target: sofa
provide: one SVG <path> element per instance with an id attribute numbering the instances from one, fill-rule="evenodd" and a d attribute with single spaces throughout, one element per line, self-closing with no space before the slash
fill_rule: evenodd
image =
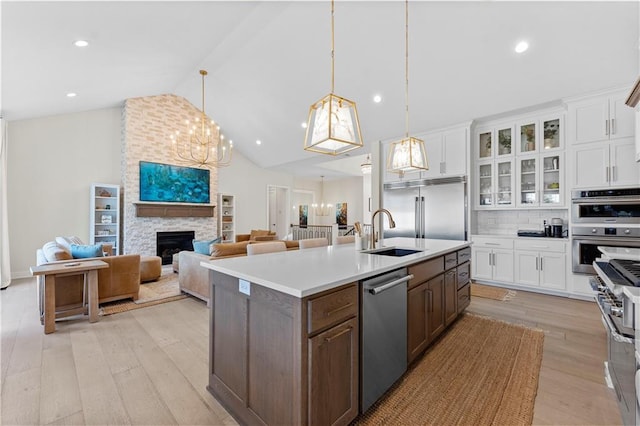
<path id="1" fill-rule="evenodd" d="M 179 286 L 181 291 L 192 295 L 204 301 L 209 305 L 210 297 L 209 270 L 199 265 L 203 261 L 208 261 L 229 258 L 247 256 L 247 246 L 250 244 L 258 244 L 264 241 L 274 241 L 274 239 L 260 239 L 256 240 L 248 239 L 241 242 L 212 244 L 210 255 L 203 254 L 190 251 L 179 251 Z M 298 241 L 284 241 L 288 250 L 298 250 L 299 246 Z"/>
<path id="2" fill-rule="evenodd" d="M 101 260 L 107 263 L 110 267 L 98 270 L 98 303 L 101 303 L 131 298 L 136 301 L 139 295 L 140 281 L 140 255 L 121 255 L 113 256 L 110 245 L 103 245 L 103 250 L 106 256 L 74 259 L 69 250 L 69 237 L 59 237 L 54 241 L 48 242 L 36 251 L 36 261 L 38 265 L 57 263 L 66 263 L 72 260 L 76 261 Z M 83 299 L 83 275 L 71 275 L 73 276 L 60 277 L 56 279 L 56 293 L 55 302 L 56 308 L 62 308 L 82 305 Z M 38 276 L 37 284 L 41 303 L 44 287 L 44 276 Z"/>

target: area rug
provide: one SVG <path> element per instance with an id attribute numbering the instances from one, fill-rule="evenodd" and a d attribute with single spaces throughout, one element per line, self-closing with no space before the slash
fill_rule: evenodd
<path id="1" fill-rule="evenodd" d="M 533 418 L 533 411 L 542 356 L 544 335 L 542 331 L 465 313 L 444 336 L 431 347 L 384 396 L 365 413 L 356 419 L 356 424 L 366 425 L 530 425 Z"/>
<path id="2" fill-rule="evenodd" d="M 155 305 L 185 298 L 186 296 L 180 292 L 178 280 L 178 274 L 174 273 L 171 267 L 164 267 L 161 276 L 158 280 L 146 283 L 140 284 L 139 296 L 138 300 L 134 301 L 130 299 L 112 302 L 110 302 L 100 305 L 100 315 L 107 315 Z"/>
<path id="3" fill-rule="evenodd" d="M 478 284 L 476 283 L 471 283 L 471 297 L 477 297 L 486 298 L 495 300 L 504 301 L 509 300 L 516 296 L 516 291 L 502 288 Z"/>

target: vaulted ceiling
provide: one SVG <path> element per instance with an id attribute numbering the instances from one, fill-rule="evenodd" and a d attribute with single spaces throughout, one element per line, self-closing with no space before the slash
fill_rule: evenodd
<path id="1" fill-rule="evenodd" d="M 330 92 L 330 2 L 298 1 L 99 2 L 17 2 L 1 2 L 2 32 L 2 115 L 10 121 L 121 105 L 126 98 L 172 93 L 186 97 L 198 108 L 201 104 L 200 68 L 208 70 L 205 111 L 219 123 L 238 151 L 258 165 L 304 176 L 349 174 L 347 163 L 321 167 L 332 158 L 303 151 L 303 127 L 310 104 Z M 639 73 L 639 2 L 462 2 L 411 1 L 409 18 L 410 110 L 412 134 L 605 88 L 632 85 Z M 400 137 L 404 131 L 404 1 L 337 1 L 335 7 L 335 94 L 357 101 L 365 148 L 351 153 L 356 165 L 374 141 Z M 527 38 L 531 48 L 520 56 L 513 51 L 518 40 Z M 77 39 L 89 40 L 90 46 L 79 49 L 72 44 Z M 371 101 L 375 93 L 383 96 L 380 104 Z M 74 99 L 65 97 L 68 92 L 78 93 Z"/>

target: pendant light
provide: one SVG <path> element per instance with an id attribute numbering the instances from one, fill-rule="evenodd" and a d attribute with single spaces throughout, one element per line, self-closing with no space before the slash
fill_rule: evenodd
<path id="1" fill-rule="evenodd" d="M 408 0 L 405 0 L 405 101 L 405 137 L 399 141 L 391 143 L 389 150 L 387 165 L 386 167 L 388 172 L 399 173 L 401 177 L 407 172 L 419 170 L 428 170 L 428 165 L 426 152 L 424 142 L 420 139 L 409 136 L 409 81 L 408 74 L 409 70 L 408 59 L 409 55 L 408 40 Z"/>
<path id="2" fill-rule="evenodd" d="M 202 109 L 199 116 L 192 121 L 187 120 L 185 132 L 176 131 L 175 135 L 171 135 L 170 137 L 174 147 L 178 162 L 199 167 L 214 168 L 229 166 L 232 157 L 233 143 L 231 140 L 225 141 L 224 135 L 220 133 L 218 124 L 208 120 L 205 111 L 205 76 L 208 74 L 206 70 L 199 70 L 202 81 Z"/>
<path id="3" fill-rule="evenodd" d="M 366 158 L 365 162 L 360 165 L 361 171 L 363 175 L 366 175 L 371 174 L 372 170 L 372 165 L 370 155 L 369 153 Z"/>
<path id="4" fill-rule="evenodd" d="M 363 146 L 356 106 L 355 102 L 334 94 L 334 0 L 331 4 L 331 92 L 321 99 L 310 106 L 307 123 L 304 150 L 332 155 L 338 155 Z"/>

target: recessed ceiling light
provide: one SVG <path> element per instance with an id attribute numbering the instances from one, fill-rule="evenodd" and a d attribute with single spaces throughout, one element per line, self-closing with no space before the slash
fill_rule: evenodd
<path id="1" fill-rule="evenodd" d="M 301 127 L 306 129 L 308 125 L 307 124 L 306 122 L 302 122 L 301 125 Z"/>
<path id="2" fill-rule="evenodd" d="M 520 53 L 521 53 L 525 52 L 528 48 L 529 46 L 527 42 L 526 41 L 522 41 L 518 43 L 515 48 L 515 52 Z"/>
<path id="3" fill-rule="evenodd" d="M 256 140 L 256 144 L 259 145 L 261 145 L 262 141 L 261 143 L 261 140 Z"/>
<path id="4" fill-rule="evenodd" d="M 382 99 L 381 95 L 377 94 L 375 96 L 374 94 L 373 101 L 376 103 L 380 103 Z"/>
<path id="5" fill-rule="evenodd" d="M 88 41 L 84 40 L 76 40 L 74 43 L 75 46 L 78 47 L 87 47 L 89 45 Z"/>
<path id="6" fill-rule="evenodd" d="M 66 96 L 70 98 L 76 97 L 77 95 L 76 93 L 70 92 L 71 93 L 67 93 Z"/>

